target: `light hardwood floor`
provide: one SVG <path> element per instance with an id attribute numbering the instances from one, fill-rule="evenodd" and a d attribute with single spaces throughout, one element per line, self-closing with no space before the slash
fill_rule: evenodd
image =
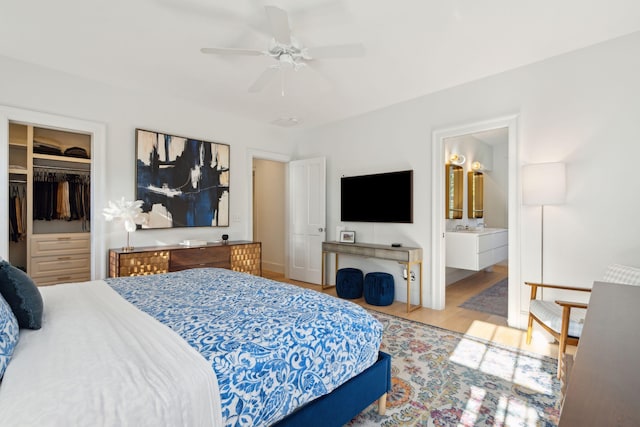
<path id="1" fill-rule="evenodd" d="M 426 308 L 421 308 L 406 314 L 406 303 L 396 302 L 389 306 L 381 307 L 367 304 L 363 298 L 350 300 L 368 309 L 385 313 L 477 337 L 498 343 L 545 355 L 557 356 L 558 349 L 557 344 L 550 344 L 545 336 L 541 334 L 535 334 L 531 344 L 526 345 L 526 331 L 515 329 L 507 326 L 506 318 L 472 310 L 457 307 L 472 296 L 493 285 L 507 276 L 507 267 L 495 266 L 491 272 L 482 271 L 448 286 L 446 292 L 446 305 L 444 310 L 434 310 Z M 274 280 L 282 281 L 337 297 L 335 287 L 322 290 L 321 286 L 313 284 L 286 279 L 283 274 L 263 271 L 263 276 Z M 569 352 L 574 351 L 570 347 Z"/>

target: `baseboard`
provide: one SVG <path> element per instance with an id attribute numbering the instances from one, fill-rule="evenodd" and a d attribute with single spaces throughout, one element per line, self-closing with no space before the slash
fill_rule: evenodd
<path id="1" fill-rule="evenodd" d="M 284 265 L 279 263 L 271 262 L 263 260 L 262 263 L 262 269 L 268 271 L 274 272 L 275 273 L 284 274 L 285 268 L 284 270 Z"/>

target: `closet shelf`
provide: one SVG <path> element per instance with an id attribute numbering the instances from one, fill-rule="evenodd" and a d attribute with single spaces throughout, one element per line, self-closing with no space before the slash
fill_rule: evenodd
<path id="1" fill-rule="evenodd" d="M 26 175 L 27 175 L 27 170 L 25 169 L 21 169 L 9 168 L 9 174 Z"/>
<path id="2" fill-rule="evenodd" d="M 91 159 L 80 158 L 64 156 L 41 154 L 34 153 L 33 156 L 34 159 L 38 159 L 58 161 L 76 163 L 91 164 Z"/>
<path id="3" fill-rule="evenodd" d="M 15 139 L 10 139 L 9 142 L 9 146 L 14 147 L 21 147 L 26 149 L 27 145 L 27 142 L 25 138 L 25 140 Z"/>

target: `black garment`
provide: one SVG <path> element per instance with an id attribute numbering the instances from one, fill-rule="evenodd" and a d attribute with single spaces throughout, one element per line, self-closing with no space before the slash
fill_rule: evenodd
<path id="1" fill-rule="evenodd" d="M 66 149 L 64 152 L 64 156 L 74 157 L 79 158 L 83 158 L 88 159 L 89 157 L 86 150 L 80 147 L 73 147 Z"/>
<path id="2" fill-rule="evenodd" d="M 16 204 L 16 196 L 9 196 L 9 213 L 10 233 L 10 237 L 13 242 L 18 242 L 20 235 L 18 227 L 17 219 Z"/>
<path id="3" fill-rule="evenodd" d="M 34 153 L 52 155 L 62 155 L 62 151 L 58 148 L 46 145 L 35 145 L 35 143 L 33 149 Z"/>

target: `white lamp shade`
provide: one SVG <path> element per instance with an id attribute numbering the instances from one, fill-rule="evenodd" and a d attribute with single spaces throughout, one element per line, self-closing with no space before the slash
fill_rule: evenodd
<path id="1" fill-rule="evenodd" d="M 555 205 L 564 203 L 566 196 L 566 172 L 564 163 L 543 163 L 537 164 L 525 165 L 522 170 L 523 196 L 523 205 Z"/>

